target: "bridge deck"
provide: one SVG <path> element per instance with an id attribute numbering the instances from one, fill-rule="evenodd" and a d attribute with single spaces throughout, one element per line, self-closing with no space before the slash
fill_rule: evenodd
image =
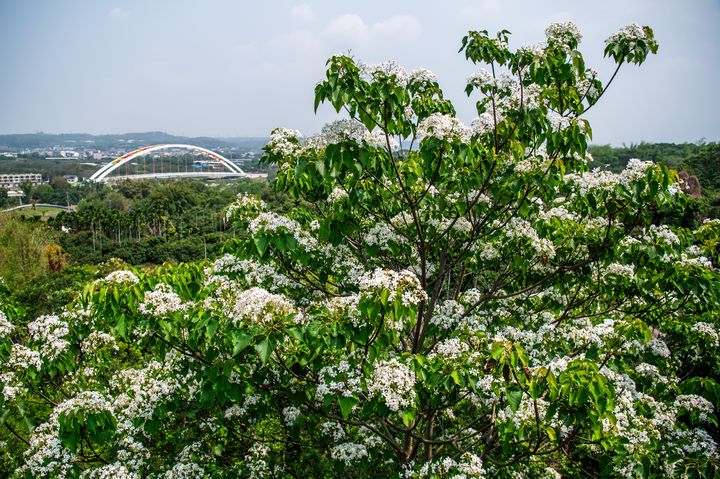
<path id="1" fill-rule="evenodd" d="M 231 178 L 243 177 L 248 178 L 267 178 L 267 173 L 245 173 L 223 172 L 204 172 L 200 173 L 196 172 L 168 172 L 164 173 L 152 173 L 131 175 L 113 176 L 106 176 L 99 181 L 112 182 L 127 180 L 156 179 L 189 178 Z"/>

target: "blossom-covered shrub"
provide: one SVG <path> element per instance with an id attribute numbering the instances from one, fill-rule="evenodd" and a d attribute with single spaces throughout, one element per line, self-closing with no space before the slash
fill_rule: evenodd
<path id="1" fill-rule="evenodd" d="M 592 128 L 582 116 L 607 90 L 577 49 L 583 36 L 572 23 L 550 25 L 544 43 L 511 51 L 507 33 L 469 32 L 460 51 L 483 68 L 469 78 L 466 92 L 476 97 L 478 118 L 467 127 L 458 119 L 431 71 L 406 71 L 394 62 L 365 66 L 341 54 L 328 59 L 326 78 L 316 86 L 316 106 L 326 101 L 347 115 L 312 137 L 290 129 L 274 130 L 263 159 L 278 167 L 276 187 L 299 199 L 293 211 L 270 211 L 260 199 L 244 195 L 227 208 L 227 218 L 250 232 L 227 245 L 227 254 L 212 264 L 178 265 L 153 272 L 119 271 L 90 285 L 59 314 L 22 320 L 18 311 L 0 314 L 0 377 L 2 420 L 12 453 L 3 457 L 5 472 L 20 477 L 390 477 L 401 478 L 716 477 L 717 471 L 718 338 L 720 289 L 716 251 L 720 224 L 709 222 L 696 231 L 653 223 L 656 213 L 684 207 L 678 176 L 663 166 L 635 159 L 619 175 L 594 166 L 586 150 Z M 650 28 L 631 26 L 608 38 L 604 52 L 618 64 L 641 63 L 658 48 Z"/>

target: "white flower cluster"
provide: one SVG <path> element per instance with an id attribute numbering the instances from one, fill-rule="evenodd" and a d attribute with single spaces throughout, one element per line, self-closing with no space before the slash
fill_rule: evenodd
<path id="1" fill-rule="evenodd" d="M 249 231 L 255 236 L 259 233 L 272 234 L 281 234 L 286 233 L 290 234 L 294 237 L 298 244 L 306 249 L 314 249 L 317 245 L 317 240 L 311 236 L 301 228 L 300 224 L 291 219 L 273 212 L 262 212 L 255 219 L 251 221 L 248 227 Z"/>
<path id="2" fill-rule="evenodd" d="M 433 314 L 430 320 L 430 324 L 436 325 L 441 329 L 448 330 L 452 329 L 462 318 L 465 312 L 465 306 L 454 300 L 446 300 L 435 307 Z"/>
<path id="3" fill-rule="evenodd" d="M 539 256 L 546 256 L 553 259 L 556 253 L 554 244 L 549 240 L 539 237 L 538 233 L 528 221 L 518 217 L 514 216 L 508 222 L 504 231 L 505 236 L 514 239 L 525 239 L 530 241 L 531 246 Z"/>
<path id="4" fill-rule="evenodd" d="M 10 369 L 26 369 L 32 366 L 37 370 L 40 370 L 42 366 L 42 358 L 40 353 L 20 344 L 13 344 L 12 347 L 10 357 L 7 364 Z"/>
<path id="5" fill-rule="evenodd" d="M 564 206 L 560 205 L 560 206 L 553 207 L 547 211 L 541 210 L 538 215 L 541 219 L 545 220 L 558 219 L 565 221 L 578 221 L 579 219 L 578 215 L 567 210 Z"/>
<path id="6" fill-rule="evenodd" d="M 644 179 L 646 175 L 648 169 L 651 169 L 655 164 L 651 161 L 643 161 L 636 158 L 629 159 L 626 167 L 621 174 L 625 182 L 631 182 L 639 180 Z"/>
<path id="7" fill-rule="evenodd" d="M 383 249 L 387 249 L 391 243 L 401 244 L 403 242 L 403 238 L 395 230 L 392 226 L 384 222 L 378 222 L 370 228 L 365 235 L 365 241 L 368 246 L 377 246 Z"/>
<path id="8" fill-rule="evenodd" d="M 116 393 L 114 405 L 118 411 L 122 411 L 123 416 L 128 419 L 145 418 L 150 418 L 155 410 L 160 404 L 169 399 L 182 387 L 183 377 L 177 374 L 176 369 L 178 365 L 175 356 L 168 355 L 163 363 L 156 360 L 150 361 L 144 368 L 123 370 L 114 375 L 111 381 L 111 387 Z M 186 387 L 190 387 L 190 381 L 187 381 Z"/>
<path id="9" fill-rule="evenodd" d="M 635 367 L 635 371 L 639 374 L 643 376 L 647 377 L 658 383 L 666 384 L 670 381 L 666 376 L 662 375 L 657 367 L 653 365 L 644 362 L 639 364 Z"/>
<path id="10" fill-rule="evenodd" d="M 144 294 L 144 301 L 138 305 L 138 311 L 143 314 L 155 317 L 162 317 L 177 312 L 187 310 L 190 305 L 182 302 L 181 298 L 172 289 L 170 285 L 162 283 L 158 283 L 152 291 L 146 291 Z"/>
<path id="11" fill-rule="evenodd" d="M 424 463 L 419 469 L 413 470 L 410 465 L 405 470 L 402 477 L 406 479 L 421 479 L 433 477 L 438 477 L 456 479 L 483 479 L 488 477 L 480 458 L 474 454 L 467 452 L 461 456 L 459 462 L 449 457 Z"/>
<path id="12" fill-rule="evenodd" d="M 260 442 L 256 442 L 251 447 L 245 460 L 245 464 L 249 471 L 249 479 L 263 479 L 271 477 L 271 470 L 268 461 L 268 456 L 270 451 L 270 447 Z"/>
<path id="13" fill-rule="evenodd" d="M 362 123 L 356 120 L 348 119 L 340 119 L 325 125 L 322 129 L 318 139 L 323 144 L 337 144 L 347 141 L 351 141 L 360 144 L 364 142 L 377 147 L 384 145 L 384 138 L 381 131 L 370 132 Z"/>
<path id="14" fill-rule="evenodd" d="M 583 195 L 593 191 L 611 191 L 620 185 L 628 187 L 633 183 L 645 177 L 647 170 L 654 167 L 654 163 L 650 161 L 642 161 L 638 159 L 631 159 L 625 169 L 620 174 L 616 174 L 610 171 L 597 168 L 591 171 L 578 175 L 573 173 L 565 175 L 565 182 L 575 184 L 579 189 L 580 194 Z"/>
<path id="15" fill-rule="evenodd" d="M 435 73 L 425 68 L 417 68 L 419 69 L 412 70 L 408 76 L 409 84 L 413 84 L 422 87 L 426 87 L 431 84 L 437 83 L 437 78 Z"/>
<path id="16" fill-rule="evenodd" d="M 606 44 L 617 43 L 621 41 L 627 41 L 630 49 L 634 48 L 635 44 L 639 41 L 644 41 L 648 39 L 645 29 L 640 24 L 634 23 L 624 27 L 619 31 L 614 33 L 604 41 Z"/>
<path id="17" fill-rule="evenodd" d="M 549 45 L 565 47 L 572 43 L 579 44 L 582 38 L 582 35 L 578 27 L 572 22 L 558 22 L 550 25 L 545 31 L 546 38 Z"/>
<path id="18" fill-rule="evenodd" d="M 398 64 L 395 60 L 390 59 L 378 64 L 367 64 L 363 63 L 359 65 L 361 77 L 368 82 L 372 82 L 384 77 L 393 77 L 399 86 L 406 86 L 409 79 L 409 76 L 405 69 Z"/>
<path id="19" fill-rule="evenodd" d="M 656 242 L 670 246 L 678 245 L 680 241 L 679 237 L 668 226 L 664 224 L 659 226 L 651 225 L 645 232 L 642 238 L 645 241 L 651 243 Z"/>
<path id="20" fill-rule="evenodd" d="M 361 317 L 358 308 L 360 297 L 357 295 L 350 295 L 348 296 L 339 296 L 333 297 L 326 301 L 322 304 L 328 309 L 328 314 L 331 319 L 335 319 L 342 323 L 348 321 L 354 326 L 360 326 Z"/>
<path id="21" fill-rule="evenodd" d="M 273 154 L 281 156 L 293 156 L 299 153 L 302 148 L 300 141 L 302 139 L 302 135 L 298 130 L 285 128 L 276 128 L 271 132 L 271 136 L 267 146 Z"/>
<path id="22" fill-rule="evenodd" d="M 12 333 L 15 328 L 13 324 L 9 321 L 6 315 L 3 311 L 0 311 L 0 339 L 5 337 Z"/>
<path id="23" fill-rule="evenodd" d="M 256 394 L 247 394 L 244 399 L 242 406 L 234 405 L 226 409 L 224 413 L 224 419 L 231 419 L 234 417 L 244 417 L 248 412 L 250 407 L 254 406 L 260 403 L 261 397 Z"/>
<path id="24" fill-rule="evenodd" d="M 322 368 L 318 373 L 318 385 L 316 390 L 315 399 L 321 402 L 326 396 L 338 394 L 345 397 L 351 397 L 361 393 L 361 372 L 347 361 L 343 360 L 336 366 L 327 366 Z"/>
<path id="25" fill-rule="evenodd" d="M 633 265 L 626 265 L 618 263 L 611 263 L 606 267 L 605 271 L 606 273 L 632 280 L 635 275 L 635 270 Z"/>
<path id="26" fill-rule="evenodd" d="M 159 476 L 159 479 L 192 479 L 208 477 L 206 470 L 201 466 L 193 462 L 180 462 L 175 464 L 172 468 L 166 471 L 163 475 Z"/>
<path id="27" fill-rule="evenodd" d="M 350 466 L 352 463 L 369 456 L 365 446 L 361 444 L 351 443 L 342 443 L 335 446 L 331 449 L 331 457 L 336 460 L 345 463 L 346 466 Z"/>
<path id="28" fill-rule="evenodd" d="M 406 364 L 402 363 L 396 358 L 391 358 L 393 359 L 376 361 L 373 365 L 373 375 L 371 381 L 367 383 L 368 394 L 372 395 L 381 396 L 389 409 L 393 411 L 398 411 L 402 408 L 410 406 L 414 402 L 416 394 L 414 390 L 416 379 L 415 375 L 412 371 Z"/>
<path id="29" fill-rule="evenodd" d="M 430 84 L 437 82 L 436 75 L 430 70 L 423 68 L 413 70 L 409 73 L 394 60 L 390 59 L 378 64 L 368 64 L 362 63 L 359 65 L 361 77 L 368 82 L 372 82 L 384 78 L 393 78 L 397 85 L 404 87 L 413 84 L 419 87 L 426 87 Z"/>
<path id="30" fill-rule="evenodd" d="M 235 219 L 238 219 L 242 221 L 249 221 L 256 217 L 261 212 L 265 210 L 266 206 L 265 202 L 253 195 L 245 193 L 239 193 L 236 200 L 228 206 L 225 215 L 228 221 Z"/>
<path id="31" fill-rule="evenodd" d="M 81 479 L 140 479 L 141 477 L 139 474 L 130 470 L 124 465 L 118 462 L 107 464 L 97 468 L 86 470 L 80 475 Z"/>
<path id="32" fill-rule="evenodd" d="M 300 417 L 301 413 L 300 409 L 296 407 L 292 406 L 288 406 L 282 410 L 283 420 L 288 427 L 292 427 L 297 420 L 298 417 Z"/>
<path id="33" fill-rule="evenodd" d="M 488 86 L 498 86 L 499 83 L 496 79 L 491 72 L 486 69 L 481 69 L 469 76 L 466 81 L 467 84 L 472 85 L 478 88 L 482 88 Z"/>
<path id="34" fill-rule="evenodd" d="M 343 200 L 348 197 L 347 191 L 339 187 L 335 187 L 330 194 L 327 199 L 327 203 L 334 203 L 339 202 Z"/>
<path id="35" fill-rule="evenodd" d="M 483 112 L 479 117 L 472 120 L 470 129 L 476 134 L 481 135 L 487 132 L 493 131 L 495 124 L 496 119 L 491 113 L 487 112 Z M 503 117 L 496 115 L 498 123 Z"/>
<path id="36" fill-rule="evenodd" d="M 263 327 L 271 325 L 277 318 L 296 313 L 295 320 L 298 322 L 300 314 L 293 304 L 283 295 L 270 293 L 266 290 L 259 287 L 255 287 L 242 291 L 236 293 L 230 304 L 230 310 L 226 313 L 231 316 L 234 326 L 239 326 L 240 321 L 247 321 L 253 324 Z"/>
<path id="37" fill-rule="evenodd" d="M 417 133 L 418 137 L 423 138 L 434 138 L 445 141 L 452 141 L 458 139 L 463 142 L 468 142 L 472 134 L 472 129 L 464 125 L 456 118 L 450 115 L 441 113 L 434 113 L 422 120 L 418 126 Z"/>
<path id="38" fill-rule="evenodd" d="M 39 317 L 34 321 L 27 325 L 29 334 L 32 339 L 40 344 L 40 353 L 43 359 L 50 361 L 54 360 L 68 348 L 69 342 L 64 339 L 69 333 L 69 328 L 67 323 L 59 320 L 58 316 L 54 315 L 45 315 Z"/>
<path id="39" fill-rule="evenodd" d="M 242 259 L 230 254 L 226 254 L 214 262 L 212 267 L 212 271 L 206 273 L 207 277 L 206 284 L 219 284 L 227 281 L 226 275 L 231 274 L 235 274 L 242 278 L 243 282 L 250 286 L 262 286 L 274 291 L 285 288 L 298 287 L 298 283 L 279 272 L 270 263 L 261 263 L 253 259 Z"/>
<path id="40" fill-rule="evenodd" d="M 139 283 L 139 279 L 132 271 L 126 270 L 119 270 L 109 273 L 105 278 L 96 281 L 96 283 L 135 284 Z"/>
<path id="41" fill-rule="evenodd" d="M 717 453 L 717 444 L 710 434 L 706 431 L 700 428 L 696 428 L 691 430 L 677 430 L 673 431 L 669 434 L 667 439 L 673 443 L 677 452 L 681 455 L 690 455 L 699 454 L 708 457 L 714 457 Z"/>
<path id="42" fill-rule="evenodd" d="M 365 273 L 360 279 L 359 284 L 360 291 L 364 293 L 376 294 L 385 291 L 389 292 L 388 300 L 393 301 L 399 299 L 404 306 L 416 305 L 423 301 L 427 300 L 427 294 L 423 289 L 417 276 L 408 270 L 396 271 L 378 268 L 373 271 Z"/>
<path id="43" fill-rule="evenodd" d="M 438 343 L 428 355 L 428 359 L 432 360 L 437 357 L 444 359 L 442 360 L 450 361 L 459 359 L 470 350 L 468 344 L 457 338 L 448 338 Z"/>
<path id="44" fill-rule="evenodd" d="M 114 336 L 104 332 L 98 331 L 94 331 L 83 340 L 81 344 L 81 348 L 82 352 L 87 354 L 96 352 L 106 347 L 109 347 L 117 352 L 118 347 Z"/>
<path id="45" fill-rule="evenodd" d="M 709 341 L 711 347 L 717 348 L 720 347 L 720 338 L 717 331 L 713 325 L 709 323 L 703 322 L 696 322 L 692 327 L 692 331 L 693 331 L 705 337 L 705 341 Z"/>
<path id="46" fill-rule="evenodd" d="M 687 411 L 695 412 L 699 413 L 699 419 L 702 421 L 706 421 L 708 416 L 714 412 L 714 408 L 713 404 L 702 396 L 691 394 L 681 395 L 677 396 L 674 402 L 674 408 L 683 409 Z"/>
<path id="47" fill-rule="evenodd" d="M 84 307 L 77 303 L 73 308 L 64 310 L 61 314 L 62 318 L 69 322 L 69 324 L 73 324 L 78 323 L 86 326 L 90 326 L 92 322 L 93 312 L 93 305 L 91 301 Z"/>
<path id="48" fill-rule="evenodd" d="M 678 261 L 678 264 L 684 267 L 697 267 L 707 269 L 714 269 L 712 262 L 709 258 L 701 255 L 692 257 L 687 252 L 682 252 Z"/>
<path id="49" fill-rule="evenodd" d="M 345 437 L 345 432 L 341 424 L 331 421 L 326 421 L 321 424 L 320 427 L 321 434 L 324 436 L 329 437 L 335 442 L 339 441 Z"/>

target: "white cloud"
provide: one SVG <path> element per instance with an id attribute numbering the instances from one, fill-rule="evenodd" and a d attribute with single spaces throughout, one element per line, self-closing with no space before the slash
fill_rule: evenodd
<path id="1" fill-rule="evenodd" d="M 258 48 L 256 44 L 251 42 L 252 43 L 244 43 L 235 45 L 232 49 L 234 53 L 240 56 L 248 58 L 254 58 L 258 56 L 259 52 Z"/>
<path id="2" fill-rule="evenodd" d="M 267 53 L 280 58 L 284 61 L 293 60 L 299 57 L 305 57 L 314 55 L 322 50 L 322 44 L 316 35 L 312 32 L 308 30 L 297 30 L 273 37 L 267 44 Z"/>
<path id="3" fill-rule="evenodd" d="M 370 43 L 381 44 L 389 41 L 405 43 L 414 41 L 420 34 L 423 28 L 420 22 L 414 15 L 396 15 L 369 25 L 357 14 L 343 14 L 332 19 L 323 32 L 327 36 L 345 40 L 357 45 Z"/>
<path id="4" fill-rule="evenodd" d="M 422 30 L 422 26 L 419 20 L 415 17 L 411 15 L 397 15 L 376 23 L 372 27 L 372 33 L 374 37 L 383 37 L 383 39 L 389 39 L 398 40 L 405 43 L 413 41 L 418 38 Z"/>
<path id="5" fill-rule="evenodd" d="M 351 41 L 358 43 L 366 41 L 368 34 L 369 28 L 359 15 L 353 14 L 343 14 L 332 19 L 323 32 L 327 35 L 340 38 L 345 38 Z"/>
<path id="6" fill-rule="evenodd" d="M 291 8 L 290 13 L 291 17 L 301 22 L 308 23 L 314 22 L 317 18 L 315 13 L 313 9 L 306 3 L 302 3 L 296 5 Z"/>
<path id="7" fill-rule="evenodd" d="M 123 9 L 118 7 L 111 9 L 109 12 L 110 17 L 117 19 L 124 19 L 128 17 L 129 13 L 129 11 Z"/>

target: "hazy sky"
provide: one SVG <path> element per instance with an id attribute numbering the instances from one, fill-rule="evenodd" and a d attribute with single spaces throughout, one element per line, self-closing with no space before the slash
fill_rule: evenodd
<path id="1" fill-rule="evenodd" d="M 84 1 L 0 0 L 0 133 L 45 132 L 118 133 L 157 130 L 188 136 L 267 136 L 274 126 L 288 126 L 311 134 L 336 115 L 327 107 L 313 114 L 313 87 L 323 77 L 325 58 L 334 53 L 351 51 L 355 56 L 371 64 L 392 58 L 407 68 L 427 67 L 435 72 L 447 96 L 454 101 L 460 118 L 468 123 L 473 117 L 473 102 L 463 92 L 465 78 L 475 70 L 458 52 L 461 38 L 468 29 L 512 30 L 511 48 L 544 40 L 544 28 L 551 22 L 573 20 L 585 35 L 581 47 L 589 66 L 595 66 L 606 80 L 612 72 L 612 62 L 601 57 L 605 38 L 626 24 L 636 22 L 653 26 L 661 48 L 643 67 L 625 66 L 604 99 L 589 115 L 594 131 L 594 143 L 720 140 L 720 0 L 633 0 L 505 1 L 499 0 L 393 1 L 331 1 L 147 0 Z"/>

